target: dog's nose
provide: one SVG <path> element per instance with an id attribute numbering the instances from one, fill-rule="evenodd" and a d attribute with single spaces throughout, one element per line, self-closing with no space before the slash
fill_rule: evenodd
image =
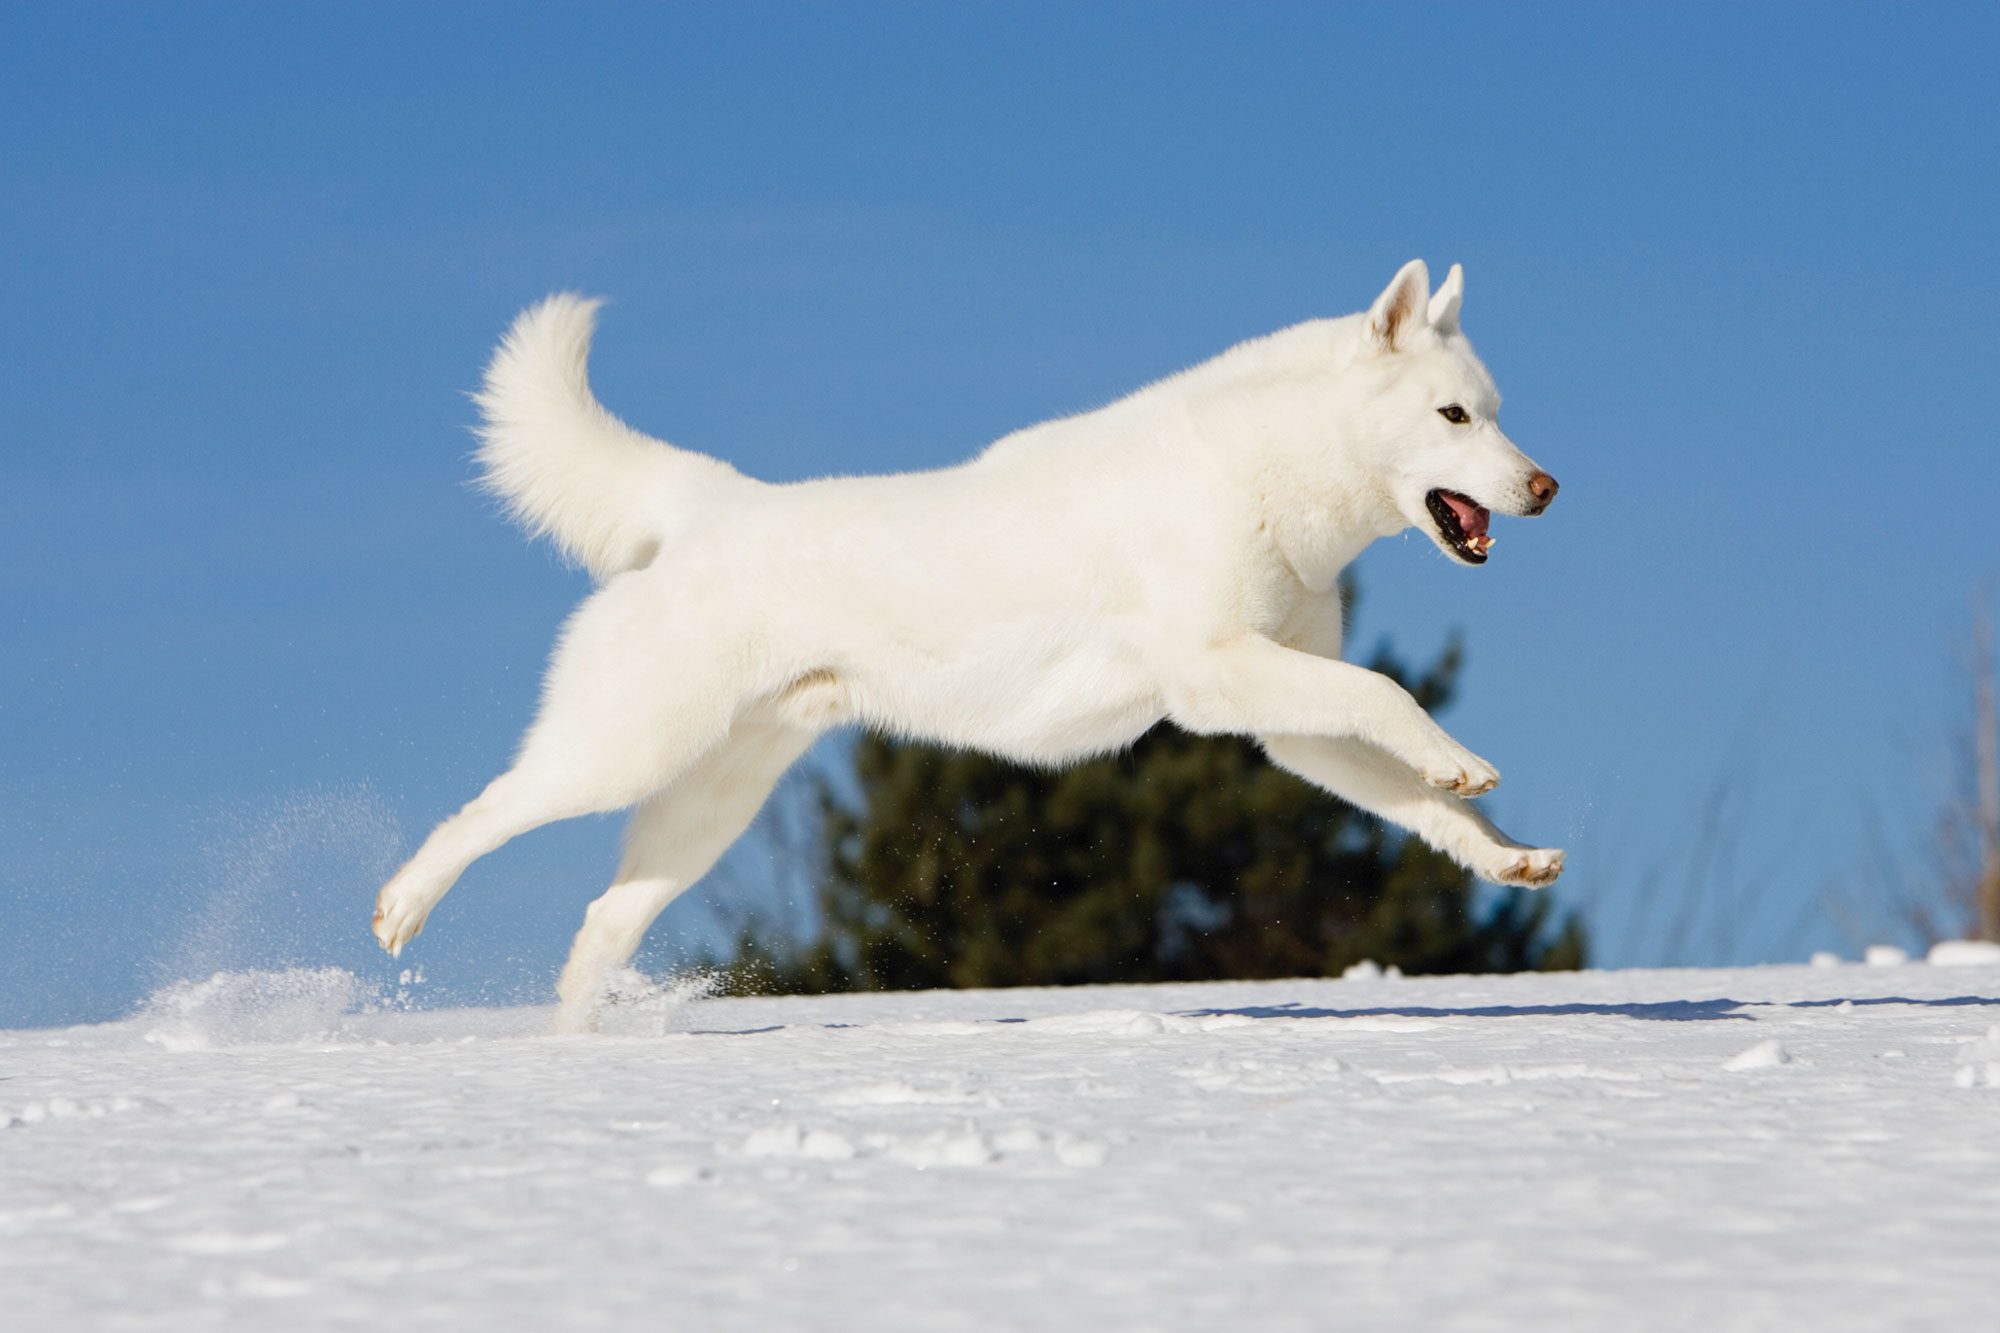
<path id="1" fill-rule="evenodd" d="M 1559 489 L 1559 484 L 1550 474 L 1538 470 L 1528 479 L 1527 487 L 1535 501 L 1532 513 L 1537 515 L 1544 511 L 1554 499 Z"/>

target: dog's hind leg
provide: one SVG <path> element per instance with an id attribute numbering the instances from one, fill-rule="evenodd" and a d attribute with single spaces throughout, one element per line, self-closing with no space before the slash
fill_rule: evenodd
<path id="1" fill-rule="evenodd" d="M 648 800 L 631 816 L 623 859 L 612 886 L 589 906 L 557 985 L 560 1003 L 553 1028 L 558 1032 L 590 1031 L 607 977 L 630 960 L 651 923 L 668 904 L 699 880 L 750 824 L 776 783 L 819 733 L 772 722 L 744 720 L 724 742 L 668 788 Z"/>
<path id="2" fill-rule="evenodd" d="M 1537 888 L 1550 884 L 1561 874 L 1564 859 L 1561 850 L 1529 847 L 1506 836 L 1473 804 L 1437 788 L 1411 768 L 1379 748 L 1362 741 L 1298 735 L 1267 735 L 1260 739 L 1273 762 L 1362 809 L 1409 830 L 1490 882 Z"/>
<path id="3" fill-rule="evenodd" d="M 744 666 L 713 617 L 683 616 L 668 634 L 655 610 L 659 594 L 634 575 L 608 585 L 584 604 L 568 625 L 549 672 L 541 708 L 513 766 L 455 815 L 443 821 L 379 893 L 373 926 L 378 941 L 394 956 L 421 930 L 431 910 L 472 862 L 520 834 L 553 821 L 631 806 L 667 786 L 725 739 L 745 696 Z M 688 653 L 687 642 L 711 644 L 707 652 Z"/>
<path id="4" fill-rule="evenodd" d="M 422 930 L 430 911 L 473 862 L 519 835 L 547 823 L 603 809 L 615 809 L 619 803 L 599 805 L 575 799 L 546 767 L 523 761 L 493 781 L 460 811 L 438 824 L 416 853 L 379 892 L 372 928 L 381 946 L 395 957 Z"/>

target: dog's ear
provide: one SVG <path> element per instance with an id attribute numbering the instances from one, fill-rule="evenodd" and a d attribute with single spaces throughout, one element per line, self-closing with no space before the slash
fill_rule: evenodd
<path id="1" fill-rule="evenodd" d="M 1459 315 L 1463 294 L 1463 271 L 1461 265 L 1453 263 L 1445 280 L 1431 297 L 1428 307 L 1428 323 L 1439 335 L 1446 335 L 1459 331 Z"/>
<path id="2" fill-rule="evenodd" d="M 1367 340 L 1380 350 L 1391 351 L 1406 345 L 1412 336 L 1425 325 L 1429 290 L 1428 271 L 1422 259 L 1415 259 L 1403 266 L 1375 302 L 1368 313 L 1365 326 Z"/>

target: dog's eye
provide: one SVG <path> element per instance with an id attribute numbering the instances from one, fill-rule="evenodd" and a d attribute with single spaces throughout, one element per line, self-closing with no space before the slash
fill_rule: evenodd
<path id="1" fill-rule="evenodd" d="M 1461 405 L 1451 404 L 1439 408 L 1438 411 L 1445 419 L 1453 424 L 1465 424 L 1469 422 L 1469 415 Z"/>

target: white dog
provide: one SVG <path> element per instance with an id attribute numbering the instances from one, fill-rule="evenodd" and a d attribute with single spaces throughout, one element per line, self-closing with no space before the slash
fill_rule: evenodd
<path id="1" fill-rule="evenodd" d="M 615 882 L 589 909 L 559 982 L 558 1028 L 587 1029 L 606 975 L 629 960 L 651 922 L 741 835 L 784 770 L 825 730 L 850 723 L 1044 765 L 1116 751 L 1164 719 L 1197 733 L 1256 736 L 1275 762 L 1353 804 L 1412 830 L 1491 882 L 1542 887 L 1560 874 L 1564 854 L 1511 841 L 1468 802 L 1499 779 L 1387 677 L 1340 661 L 1339 571 L 1371 541 L 1415 525 L 1462 565 L 1487 561 L 1489 511 L 1535 516 L 1553 500 L 1557 484 L 1500 432 L 1497 389 L 1458 327 L 1463 273 L 1456 265 L 1434 296 L 1422 261 L 1404 266 L 1365 315 L 1308 322 L 1245 344 L 1091 413 L 1042 423 L 1003 438 L 968 463 L 934 472 L 769 485 L 628 428 L 593 399 L 585 373 L 596 303 L 557 295 L 521 315 L 493 359 L 481 394 L 484 479 L 531 532 L 548 536 L 602 582 L 561 633 L 538 713 L 512 768 L 441 825 L 380 892 L 373 933 L 398 955 L 467 866 L 517 835 L 554 820 L 637 805 Z"/>

